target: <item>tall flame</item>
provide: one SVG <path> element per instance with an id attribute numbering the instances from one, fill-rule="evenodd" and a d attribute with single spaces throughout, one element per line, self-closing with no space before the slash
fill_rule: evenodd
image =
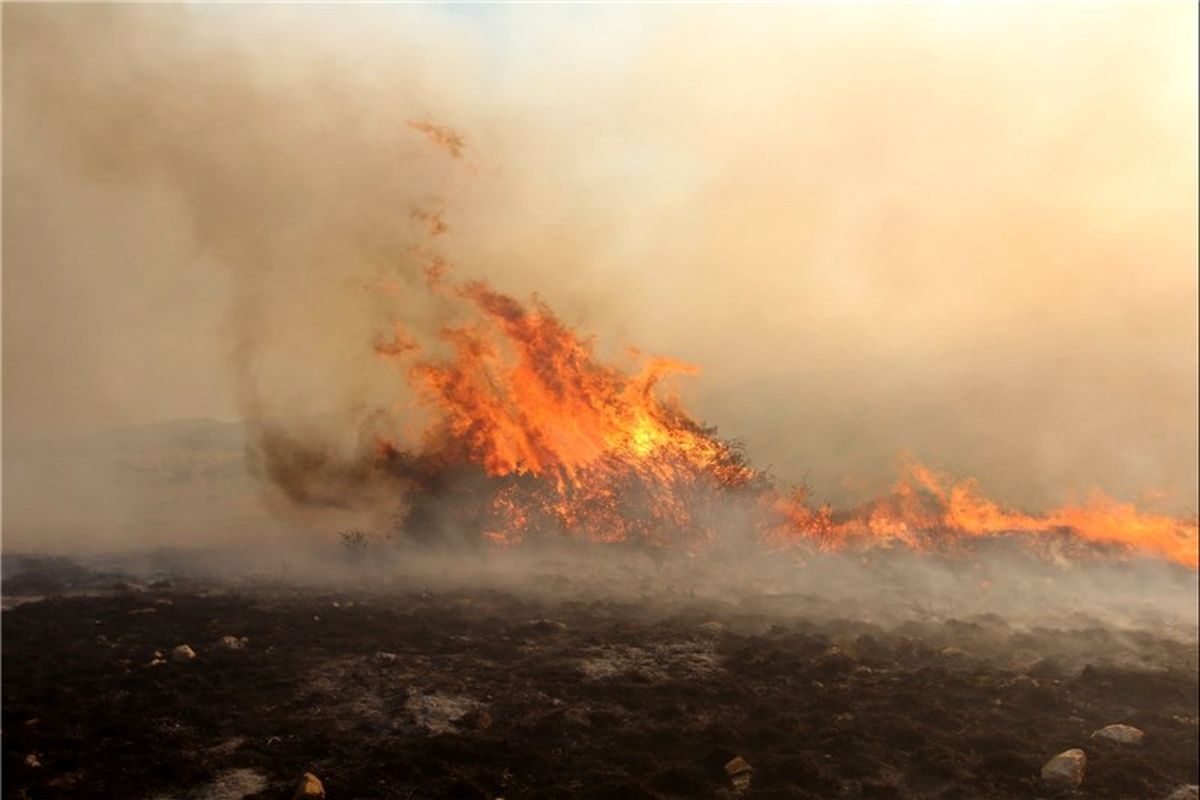
<path id="1" fill-rule="evenodd" d="M 675 374 L 696 374 L 696 367 L 668 358 L 647 358 L 633 375 L 596 360 L 588 343 L 562 324 L 544 304 L 535 300 L 528 308 L 476 281 L 454 288 L 452 295 L 472 305 L 479 316 L 475 323 L 443 330 L 441 337 L 451 348 L 454 357 L 442 361 L 417 359 L 406 371 L 420 401 L 435 412 L 435 422 L 424 435 L 424 458 L 443 465 L 472 464 L 499 481 L 491 510 L 500 529 L 487 531 L 495 541 L 516 542 L 531 528 L 555 527 L 601 541 L 660 538 L 670 531 L 682 537 L 697 522 L 690 499 L 698 493 L 745 487 L 757 476 L 735 448 L 693 419 L 678 402 L 655 391 L 663 377 Z M 390 340 L 376 343 L 376 352 L 386 357 L 407 358 L 416 348 L 399 328 Z"/>

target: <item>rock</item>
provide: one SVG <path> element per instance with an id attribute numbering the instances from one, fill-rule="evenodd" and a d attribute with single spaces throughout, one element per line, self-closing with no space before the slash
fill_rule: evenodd
<path id="1" fill-rule="evenodd" d="M 185 662 L 195 659 L 197 656 L 196 652 L 187 644 L 182 644 L 171 650 L 171 660 L 177 662 Z"/>
<path id="2" fill-rule="evenodd" d="M 24 762 L 25 766 L 32 768 L 39 768 L 43 766 L 35 753 L 30 753 L 25 757 Z"/>
<path id="3" fill-rule="evenodd" d="M 741 792 L 749 789 L 753 771 L 752 767 L 744 758 L 740 756 L 736 756 L 724 765 L 724 770 L 726 775 L 735 791 Z"/>
<path id="4" fill-rule="evenodd" d="M 1144 738 L 1145 734 L 1142 730 L 1132 726 L 1121 724 L 1112 724 L 1097 730 L 1092 734 L 1092 739 L 1101 739 L 1124 745 L 1133 745 L 1140 744 Z"/>
<path id="5" fill-rule="evenodd" d="M 704 635 L 713 636 L 718 636 L 722 634 L 726 631 L 726 626 L 722 623 L 718 621 L 712 620 L 700 624 L 696 626 L 696 630 Z"/>
<path id="6" fill-rule="evenodd" d="M 316 775 L 306 772 L 302 777 L 300 782 L 293 796 L 293 800 L 302 800 L 305 798 L 325 798 L 326 794 L 322 783 Z"/>
<path id="7" fill-rule="evenodd" d="M 1086 765 L 1086 755 L 1084 751 L 1078 748 L 1072 748 L 1053 757 L 1041 768 L 1041 779 L 1048 785 L 1053 787 L 1068 788 L 1075 788 L 1082 782 Z"/>
<path id="8" fill-rule="evenodd" d="M 249 641 L 248 637 L 238 637 L 230 635 L 225 635 L 218 640 L 218 644 L 221 648 L 231 650 L 242 650 L 247 646 Z"/>
<path id="9" fill-rule="evenodd" d="M 1178 787 L 1169 795 L 1163 800 L 1200 800 L 1200 786 L 1194 785 L 1184 785 Z"/>
<path id="10" fill-rule="evenodd" d="M 724 770 L 727 776 L 729 777 L 746 772 L 752 772 L 753 768 L 744 758 L 740 756 L 736 756 L 724 765 Z"/>
<path id="11" fill-rule="evenodd" d="M 391 664 L 396 662 L 399 658 L 396 654 L 384 651 L 377 651 L 371 656 L 372 661 L 381 664 Z"/>

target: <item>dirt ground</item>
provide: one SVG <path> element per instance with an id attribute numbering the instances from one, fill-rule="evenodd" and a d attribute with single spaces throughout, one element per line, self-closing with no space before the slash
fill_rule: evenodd
<path id="1" fill-rule="evenodd" d="M 1030 798 L 1035 797 L 1160 798 L 1197 779 L 1197 643 L 1161 632 L 1114 630 L 1083 614 L 1050 628 L 1013 623 L 993 614 L 916 618 L 892 626 L 803 611 L 819 604 L 805 595 L 724 601 L 665 594 L 650 601 L 597 597 L 551 599 L 513 590 L 421 588 L 300 589 L 283 586 L 212 586 L 177 580 L 134 582 L 59 564 L 6 579 L 3 624 L 3 796 L 7 798 L 288 798 L 306 770 L 320 777 L 330 798 L 699 798 L 737 795 L 722 766 L 739 755 L 754 768 L 750 785 L 737 796 L 760 798 Z M 1039 783 L 1039 769 L 1050 756 L 1072 747 L 1084 748 L 1088 761 L 1081 787 L 1055 793 Z M 1146 731 L 1142 745 L 1118 745 L 1091 738 L 1093 730 L 1122 722 Z M 172 649 L 185 643 L 195 651 L 193 659 L 173 660 Z"/>

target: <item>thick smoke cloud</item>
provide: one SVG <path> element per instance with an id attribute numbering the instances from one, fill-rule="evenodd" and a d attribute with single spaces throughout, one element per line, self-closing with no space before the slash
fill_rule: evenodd
<path id="1" fill-rule="evenodd" d="M 416 330 L 436 328 L 445 310 L 428 302 L 415 246 L 428 245 L 438 219 L 449 229 L 432 240 L 459 272 L 519 296 L 536 291 L 615 359 L 627 344 L 696 362 L 705 374 L 679 386 L 694 409 L 786 479 L 807 478 L 817 496 L 850 503 L 884 486 L 901 449 L 959 474 L 974 474 L 1004 502 L 1038 508 L 1094 486 L 1177 513 L 1196 509 L 1196 9 L 1180 5 L 1149 8 L 572 8 L 17 6 L 4 7 L 4 382 L 6 547 L 109 545 L 244 537 L 296 525 L 293 499 L 333 507 L 354 470 L 316 486 L 291 473 L 297 466 L 350 463 L 409 400 L 401 378 L 370 347 L 397 317 Z M 259 496 L 239 477 L 241 441 L 203 439 L 166 454 L 119 439 L 120 481 L 113 478 L 105 431 L 189 417 L 250 421 L 251 466 L 284 487 Z"/>

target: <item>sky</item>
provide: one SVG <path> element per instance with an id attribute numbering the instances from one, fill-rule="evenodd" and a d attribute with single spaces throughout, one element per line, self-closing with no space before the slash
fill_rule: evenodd
<path id="1" fill-rule="evenodd" d="M 888 484 L 899 452 L 979 480 L 1005 502 L 1037 508 L 1096 488 L 1183 514 L 1197 509 L 1196 10 L 1192 5 L 864 6 L 147 6 L 7 5 L 4 12 L 4 472 L 21 487 L 21 519 L 30 519 L 62 489 L 28 478 L 9 457 L 9 442 L 74 437 L 177 419 L 346 418 L 319 435 L 345 453 L 361 445 L 352 421 L 405 401 L 403 379 L 373 357 L 370 343 L 397 318 L 417 327 L 438 325 L 409 252 L 426 234 L 411 210 L 444 207 L 449 234 L 437 242 L 460 276 L 481 278 L 520 298 L 536 293 L 617 361 L 629 346 L 694 362 L 703 372 L 676 387 L 697 415 L 745 443 L 752 460 L 837 502 L 851 502 Z M 451 126 L 467 139 L 466 158 L 451 159 L 407 125 L 413 119 Z M 398 280 L 400 295 L 381 298 L 363 287 Z"/>

